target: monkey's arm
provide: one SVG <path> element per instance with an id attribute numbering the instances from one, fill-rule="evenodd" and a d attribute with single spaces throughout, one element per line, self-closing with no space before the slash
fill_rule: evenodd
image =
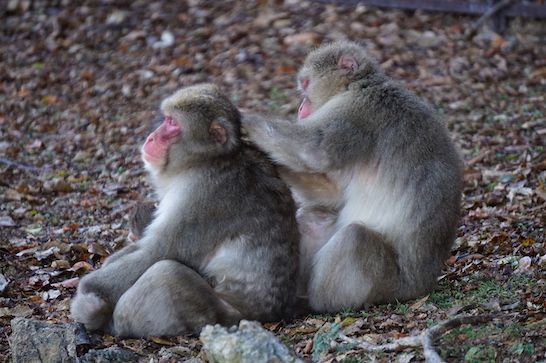
<path id="1" fill-rule="evenodd" d="M 316 128 L 312 125 L 293 122 L 255 114 L 244 114 L 242 121 L 243 128 L 246 133 L 246 138 L 269 155 L 275 162 L 284 165 L 297 172 L 323 172 L 331 169 L 332 160 L 327 149 L 323 147 L 324 133 L 320 128 Z"/>
<path id="2" fill-rule="evenodd" d="M 121 295 L 131 287 L 134 283 L 154 262 L 154 256 L 148 251 L 141 249 L 136 245 L 131 245 L 110 256 L 101 268 L 90 273 L 82 278 L 79 284 L 77 293 L 72 302 L 71 313 L 74 320 L 83 323 L 87 329 L 111 332 L 112 313 Z"/>

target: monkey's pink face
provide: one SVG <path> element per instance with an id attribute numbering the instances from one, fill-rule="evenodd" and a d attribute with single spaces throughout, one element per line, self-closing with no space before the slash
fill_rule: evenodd
<path id="1" fill-rule="evenodd" d="M 304 98 L 299 108 L 298 114 L 298 118 L 301 119 L 305 118 L 311 114 L 312 112 L 311 103 L 306 95 Z M 310 82 L 309 78 L 304 78 L 300 81 L 300 85 L 301 89 L 304 91 L 304 95 L 308 87 Z"/>
<path id="2" fill-rule="evenodd" d="M 153 164 L 160 164 L 166 160 L 166 154 L 170 144 L 181 134 L 181 126 L 179 122 L 166 113 L 166 117 L 163 123 L 154 131 L 147 138 L 142 148 L 142 155 L 143 159 Z"/>

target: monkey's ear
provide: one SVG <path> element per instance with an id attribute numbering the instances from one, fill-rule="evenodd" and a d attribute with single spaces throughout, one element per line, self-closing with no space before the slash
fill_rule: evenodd
<path id="1" fill-rule="evenodd" d="M 354 72 L 358 70 L 359 66 L 357 62 L 352 55 L 348 54 L 343 54 L 340 58 L 338 62 L 338 66 L 343 69 L 347 69 L 351 71 L 352 72 Z"/>
<path id="2" fill-rule="evenodd" d="M 212 140 L 223 145 L 226 143 L 228 138 L 227 131 L 221 124 L 214 122 L 211 126 L 209 130 L 210 136 Z"/>

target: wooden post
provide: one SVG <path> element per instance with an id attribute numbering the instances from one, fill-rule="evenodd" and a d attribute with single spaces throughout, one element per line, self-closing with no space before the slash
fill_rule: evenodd
<path id="1" fill-rule="evenodd" d="M 500 9 L 493 15 L 492 16 L 489 23 L 492 30 L 497 33 L 501 34 L 506 29 L 507 25 L 507 19 L 505 10 L 506 8 L 505 6 Z M 490 0 L 490 5 L 493 7 L 497 4 L 503 0 Z"/>

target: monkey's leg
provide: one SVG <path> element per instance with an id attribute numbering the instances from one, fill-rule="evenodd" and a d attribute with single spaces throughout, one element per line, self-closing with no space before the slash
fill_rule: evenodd
<path id="1" fill-rule="evenodd" d="M 360 308 L 366 303 L 370 303 L 393 300 L 398 285 L 399 271 L 396 251 L 383 238 L 380 234 L 360 224 L 353 223 L 338 231 L 315 255 L 308 289 L 310 305 L 316 312 L 333 312 L 349 308 Z"/>
<path id="2" fill-rule="evenodd" d="M 190 268 L 174 260 L 163 260 L 156 263 L 146 271 L 134 285 L 120 298 L 113 313 L 114 327 L 114 334 L 126 337 L 141 337 L 169 335 L 198 334 L 205 325 L 218 323 L 225 324 L 235 323 L 241 318 L 237 317 L 238 312 L 221 299 L 203 277 Z"/>
<path id="3" fill-rule="evenodd" d="M 111 323 L 114 307 L 119 298 L 156 260 L 152 253 L 142 249 L 135 245 L 131 245 L 117 252 L 108 258 L 102 267 L 84 276 L 79 283 L 77 292 L 71 304 L 71 314 L 73 319 L 84 324 L 88 330 L 111 331 Z"/>
<path id="4" fill-rule="evenodd" d="M 300 257 L 300 270 L 298 288 L 299 295 L 307 295 L 307 287 L 310 275 L 314 257 L 317 253 L 331 238 L 334 231 L 336 219 L 336 215 L 321 208 L 305 207 L 299 209 L 297 213 L 298 224 L 301 236 L 299 247 Z"/>

